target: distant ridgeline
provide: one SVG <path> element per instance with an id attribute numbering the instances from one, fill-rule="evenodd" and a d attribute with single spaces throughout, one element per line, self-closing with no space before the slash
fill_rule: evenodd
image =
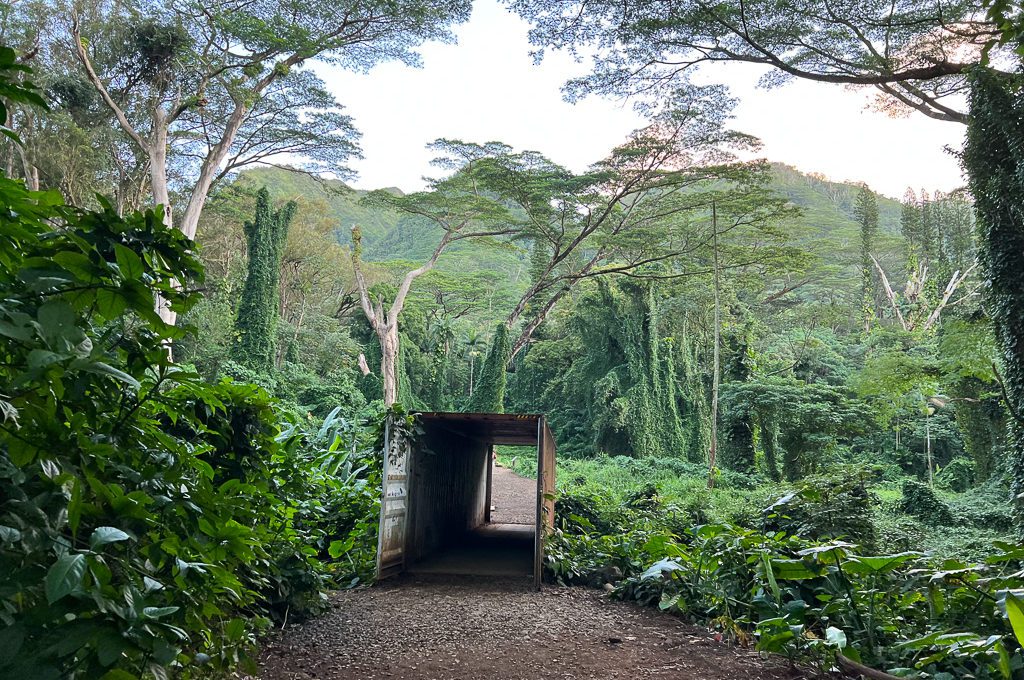
<path id="1" fill-rule="evenodd" d="M 380 262 L 394 261 L 419 262 L 429 257 L 437 241 L 437 226 L 424 221 L 360 203 L 366 192 L 351 189 L 340 180 L 317 180 L 307 175 L 278 168 L 260 168 L 247 171 L 236 181 L 267 187 L 276 200 L 299 198 L 326 203 L 339 224 L 338 237 L 342 244 L 349 243 L 349 228 L 357 223 L 363 231 L 364 259 Z M 854 203 L 859 187 L 851 183 L 832 182 L 819 176 L 805 174 L 785 164 L 772 164 L 775 190 L 804 211 L 803 215 L 784 226 L 797 242 L 811 250 L 825 254 L 835 251 L 831 243 L 847 243 L 858 238 L 860 228 L 854 217 Z M 512 244 L 499 248 L 470 239 L 455 244 L 440 258 L 438 270 L 463 273 L 482 270 L 503 275 L 516 291 L 525 279 L 529 256 L 527 250 Z M 878 199 L 880 232 L 884 235 L 895 236 L 900 233 L 901 202 L 879 195 Z M 391 192 L 402 193 L 398 188 L 388 188 Z"/>

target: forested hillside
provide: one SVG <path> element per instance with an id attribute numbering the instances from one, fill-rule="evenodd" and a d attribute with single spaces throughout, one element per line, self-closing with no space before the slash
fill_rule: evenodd
<path id="1" fill-rule="evenodd" d="M 257 168 L 246 172 L 237 181 L 254 186 L 266 186 L 276 199 L 285 200 L 299 197 L 325 202 L 331 217 L 338 221 L 340 243 L 349 244 L 348 229 L 353 223 L 363 227 L 367 260 L 382 261 L 391 259 L 417 261 L 430 255 L 430 232 L 421 235 L 415 231 L 415 221 L 396 213 L 367 206 L 360 202 L 367 192 L 353 190 L 340 180 L 316 178 L 282 168 Z M 822 176 L 808 175 L 784 164 L 772 164 L 771 187 L 801 209 L 802 215 L 795 222 L 805 227 L 809 238 L 818 241 L 833 236 L 846 242 L 857 240 L 860 231 L 855 212 L 855 200 L 859 189 L 857 185 L 832 182 Z M 878 195 L 880 231 L 892 235 L 899 234 L 901 205 L 898 201 Z M 449 251 L 439 261 L 439 268 L 460 269 Z M 489 251 L 477 248 L 469 262 L 471 269 L 484 269 L 476 258 Z M 388 192 L 402 194 L 398 188 L 384 188 Z"/>
<path id="2" fill-rule="evenodd" d="M 439 139 L 429 145 L 436 173 L 419 191 L 353 191 L 345 185 L 359 132 L 311 61 L 365 72 L 384 60 L 418 65 L 421 43 L 452 41 L 472 4 L 426 0 L 346 5 L 312 2 L 280 12 L 280 3 L 97 3 L 87 12 L 40 0 L 0 10 L 0 73 L 0 676 L 31 678 L 208 678 L 250 671 L 266 634 L 324 611 L 328 592 L 373 580 L 386 430 L 419 437 L 415 411 L 544 413 L 558 443 L 557 510 L 542 540 L 549 584 L 591 586 L 713 629 L 719 638 L 851 677 L 1019 679 L 1024 673 L 1024 418 L 1024 239 L 1020 12 L 994 2 L 987 18 L 958 4 L 954 37 L 944 8 L 873 5 L 867 35 L 858 13 L 840 7 L 831 33 L 805 32 L 822 21 L 803 3 L 757 14 L 768 45 L 812 45 L 773 56 L 728 22 L 748 4 L 682 9 L 629 2 L 507 3 L 532 25 L 535 46 L 593 51 L 593 72 L 567 84 L 567 94 L 644 94 L 643 124 L 581 171 L 502 143 Z M 758 140 L 735 129 L 725 89 L 680 79 L 679 45 L 709 43 L 722 59 L 764 63 L 799 78 L 877 85 L 888 106 L 967 126 L 964 190 L 935 192 L 910 175 L 901 201 L 758 158 Z M 525 477 L 537 473 L 536 451 L 502 447 L 497 456 Z M 950 64 L 942 54 L 965 38 L 978 49 L 969 64 Z M 878 39 L 917 66 L 875 54 Z M 911 36 L 873 34 L 896 21 Z"/>

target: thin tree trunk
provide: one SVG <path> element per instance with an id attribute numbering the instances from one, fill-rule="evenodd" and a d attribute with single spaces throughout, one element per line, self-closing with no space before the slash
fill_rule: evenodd
<path id="1" fill-rule="evenodd" d="M 238 131 L 249 112 L 247 107 L 238 102 L 226 125 L 220 140 L 206 157 L 200 170 L 200 174 L 191 193 L 180 224 L 181 231 L 190 239 L 194 240 L 201 212 L 214 182 L 219 174 L 222 165 L 227 158 Z"/>
<path id="2" fill-rule="evenodd" d="M 930 431 L 930 414 L 926 412 L 926 461 L 928 469 L 929 486 L 934 486 L 934 481 L 931 440 Z"/>
<path id="3" fill-rule="evenodd" d="M 351 258 L 361 307 L 367 319 L 377 336 L 381 347 L 381 375 L 385 407 L 389 408 L 398 401 L 397 363 L 399 348 L 398 320 L 408 294 L 415 279 L 432 269 L 437 260 L 452 238 L 452 232 L 446 231 L 429 260 L 419 267 L 406 273 L 393 301 L 386 314 L 380 301 L 370 300 L 369 287 L 362 270 L 361 253 L 361 233 L 357 225 L 352 226 L 352 251 Z"/>
<path id="4" fill-rule="evenodd" d="M 153 111 L 153 124 L 151 136 L 148 148 L 148 154 L 150 161 L 150 181 L 153 203 L 163 207 L 163 222 L 168 228 L 173 228 L 173 218 L 166 171 L 167 138 L 166 113 L 161 106 L 157 104 Z M 156 309 L 162 321 L 170 325 L 175 325 L 177 314 L 163 297 L 157 295 L 155 302 Z M 167 350 L 170 354 L 170 345 Z"/>
<path id="5" fill-rule="evenodd" d="M 721 324 L 720 301 L 719 261 L 716 204 L 712 202 L 713 233 L 714 283 L 714 331 L 713 364 L 712 402 L 711 417 L 711 433 L 709 455 L 709 466 L 708 487 L 713 489 L 717 453 L 718 431 L 718 413 L 720 370 L 720 338 Z"/>
<path id="6" fill-rule="evenodd" d="M 399 349 L 399 336 L 396 327 L 380 328 L 377 332 L 382 354 L 381 365 L 381 373 L 383 388 L 383 395 L 385 406 L 389 407 L 396 403 L 399 397 L 398 392 L 397 362 Z"/>

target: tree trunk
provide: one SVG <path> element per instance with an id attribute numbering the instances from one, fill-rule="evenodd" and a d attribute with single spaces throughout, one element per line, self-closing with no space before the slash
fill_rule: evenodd
<path id="1" fill-rule="evenodd" d="M 397 326 L 376 329 L 381 348 L 381 375 L 383 390 L 383 396 L 385 408 L 389 408 L 398 401 L 398 384 L 397 367 L 399 347 L 399 338 Z"/>
<path id="2" fill-rule="evenodd" d="M 153 122 L 152 133 L 148 148 L 151 190 L 154 205 L 163 207 L 163 223 L 168 227 L 173 227 L 173 217 L 169 194 L 166 166 L 167 140 L 166 113 L 161 106 L 155 106 L 153 113 Z M 156 310 L 162 321 L 169 325 L 176 325 L 176 312 L 171 309 L 169 303 L 157 294 L 155 302 Z"/>
<path id="3" fill-rule="evenodd" d="M 930 428 L 930 414 L 926 413 L 926 460 L 928 471 L 929 486 L 934 486 L 933 460 L 932 455 L 932 450 Z"/>
<path id="4" fill-rule="evenodd" d="M 228 157 L 232 145 L 239 129 L 249 113 L 248 107 L 238 103 L 229 118 L 221 138 L 204 160 L 200 170 L 200 174 L 191 193 L 180 224 L 181 231 L 190 239 L 195 240 L 200 215 L 213 184 L 217 177 L 222 165 Z"/>
<path id="5" fill-rule="evenodd" d="M 709 452 L 709 468 L 708 487 L 713 489 L 717 452 L 718 430 L 718 410 L 720 375 L 720 344 L 721 324 L 720 301 L 719 263 L 716 204 L 712 201 L 713 241 L 714 275 L 714 336 L 713 359 L 712 405 L 711 414 L 711 438 Z"/>

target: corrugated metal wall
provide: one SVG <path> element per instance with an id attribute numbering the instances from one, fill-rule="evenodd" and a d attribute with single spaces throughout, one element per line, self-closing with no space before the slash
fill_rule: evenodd
<path id="1" fill-rule="evenodd" d="M 487 472 L 490 461 L 489 445 L 457 434 L 450 430 L 427 424 L 422 444 L 413 448 L 411 466 L 411 503 L 406 547 L 408 564 L 451 541 L 457 540 L 467 531 L 484 523 L 486 507 Z"/>

